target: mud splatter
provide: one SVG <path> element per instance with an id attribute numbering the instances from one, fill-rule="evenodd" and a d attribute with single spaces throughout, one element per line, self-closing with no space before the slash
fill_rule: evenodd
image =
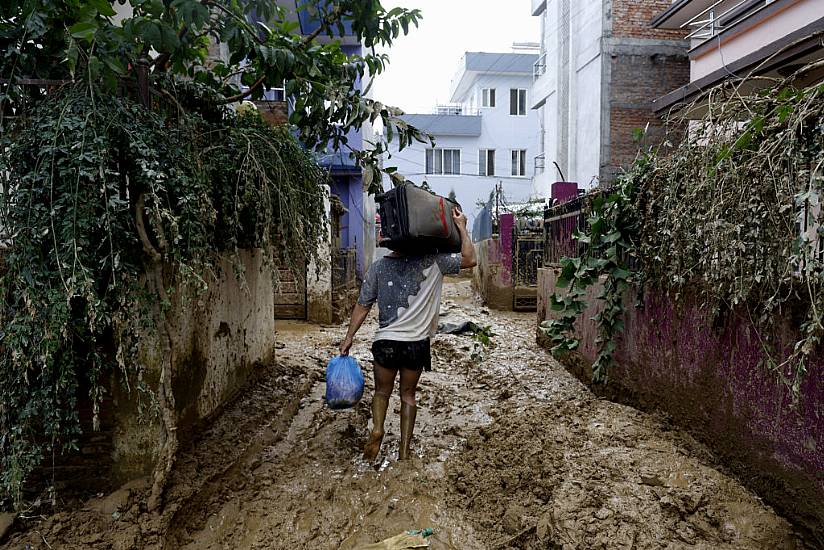
<path id="1" fill-rule="evenodd" d="M 259 381 L 226 410 L 213 427 L 199 435 L 177 463 L 162 517 L 149 516 L 145 511 L 145 493 L 138 486 L 115 498 L 116 511 L 89 506 L 31 522 L 8 541 L 7 547 L 56 548 L 180 548 L 203 549 L 246 548 L 330 548 L 351 550 L 412 528 L 434 527 L 433 549 L 540 548 L 803 548 L 789 524 L 729 476 L 708 450 L 660 418 L 596 398 L 534 343 L 534 315 L 483 311 L 470 294 L 468 280 L 446 285 L 444 309 L 492 327 L 497 335 L 484 363 L 472 361 L 472 340 L 465 336 L 439 335 L 433 343 L 433 371 L 423 376 L 419 393 L 420 409 L 412 462 L 397 463 L 399 400 L 393 396 L 382 454 L 376 464 L 363 463 L 359 451 L 367 433 L 372 376 L 367 376 L 367 399 L 351 411 L 333 412 L 323 406 L 323 366 L 344 333 L 344 327 L 320 327 L 297 323 L 278 325 L 278 363 L 261 374 Z M 369 371 L 368 336 L 376 325 L 370 318 L 352 352 Z"/>

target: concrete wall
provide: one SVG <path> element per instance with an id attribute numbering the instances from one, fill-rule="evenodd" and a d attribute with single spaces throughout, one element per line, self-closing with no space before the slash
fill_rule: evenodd
<path id="1" fill-rule="evenodd" d="M 500 239 L 494 238 L 481 241 L 475 244 L 478 263 L 473 272 L 473 287 L 487 306 L 500 310 L 512 310 L 513 294 L 511 270 L 511 257 L 507 260 L 507 255 L 503 249 Z"/>
<path id="2" fill-rule="evenodd" d="M 540 185 L 548 190 L 548 183 L 561 179 L 552 162 L 558 163 L 567 181 L 579 181 L 585 189 L 598 177 L 601 163 L 601 151 L 597 145 L 600 141 L 602 120 L 602 54 L 601 41 L 604 30 L 604 17 L 601 0 L 547 0 L 545 11 L 541 15 L 543 20 L 542 52 L 546 54 L 546 72 L 534 82 L 532 90 L 532 107 L 543 110 L 545 173 Z"/>
<path id="3" fill-rule="evenodd" d="M 332 302 L 333 290 L 332 286 L 331 245 L 331 224 L 327 224 L 327 232 L 317 244 L 320 261 L 312 260 L 307 267 L 306 301 L 306 319 L 311 322 L 323 324 L 331 323 L 333 319 L 333 309 Z M 324 204 L 326 219 L 329 220 L 331 207 L 328 188 L 324 200 Z"/>
<path id="4" fill-rule="evenodd" d="M 820 350 L 809 365 L 795 402 L 790 389 L 762 364 L 765 357 L 758 331 L 744 311 L 731 311 L 714 320 L 699 301 L 689 300 L 679 306 L 662 293 L 647 290 L 641 298 L 643 307 L 635 308 L 638 293 L 630 291 L 625 298 L 625 330 L 619 341 L 616 357 L 620 365 L 609 373 L 610 380 L 605 391 L 613 397 L 665 411 L 678 423 L 693 431 L 725 457 L 728 464 L 763 497 L 801 525 L 815 533 L 819 543 L 824 543 L 824 451 L 824 350 Z M 589 366 L 596 356 L 597 327 L 591 319 L 599 310 L 595 298 L 601 289 L 595 285 L 588 290 L 587 299 L 591 305 L 579 318 L 577 328 L 582 341 L 580 351 L 583 363 L 570 363 L 573 371 L 587 382 L 591 375 Z M 548 318 L 547 299 L 555 290 L 556 270 L 548 268 L 539 270 L 538 322 Z M 789 350 L 797 337 L 797 329 L 788 318 L 777 324 L 783 344 Z"/>
<path id="5" fill-rule="evenodd" d="M 209 290 L 203 294 L 177 289 L 172 305 L 174 374 L 172 384 L 179 426 L 178 435 L 182 440 L 192 433 L 192 428 L 217 413 L 248 380 L 255 364 L 273 360 L 275 338 L 274 313 L 274 287 L 271 271 L 266 264 L 263 250 L 249 250 L 240 252 L 240 263 L 244 271 L 244 284 L 239 281 L 229 260 L 222 260 L 217 280 L 209 282 Z M 112 456 L 113 480 L 117 483 L 148 474 L 154 466 L 159 446 L 159 426 L 150 398 L 139 390 L 137 381 L 133 379 L 130 392 L 115 382 L 112 389 Z M 145 367 L 143 382 L 150 388 L 156 388 L 160 373 L 163 334 L 159 333 L 160 327 L 147 328 L 139 344 L 138 359 Z"/>

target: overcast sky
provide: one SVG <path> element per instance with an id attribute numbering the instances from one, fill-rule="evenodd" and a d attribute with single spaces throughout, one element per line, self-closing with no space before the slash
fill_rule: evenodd
<path id="1" fill-rule="evenodd" d="M 430 113 L 436 104 L 449 102 L 450 82 L 465 51 L 509 52 L 513 42 L 540 42 L 540 18 L 531 16 L 531 0 L 383 0 L 383 6 L 388 9 L 398 5 L 411 9 L 416 7 L 422 11 L 423 18 L 418 29 L 412 27 L 408 36 L 402 36 L 388 52 L 391 62 L 388 70 L 377 79 L 373 87 L 373 97 L 381 102 L 399 107 L 408 113 Z"/>

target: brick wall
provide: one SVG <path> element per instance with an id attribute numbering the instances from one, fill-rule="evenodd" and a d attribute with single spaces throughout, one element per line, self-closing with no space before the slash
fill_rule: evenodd
<path id="1" fill-rule="evenodd" d="M 284 101 L 257 101 L 255 103 L 263 119 L 271 125 L 277 125 L 286 124 L 288 121 L 288 112 L 287 103 Z"/>
<path id="2" fill-rule="evenodd" d="M 618 51 L 611 56 L 610 129 L 610 153 L 602 180 L 609 181 L 621 167 L 630 164 L 635 158 L 640 145 L 659 145 L 665 137 L 665 128 L 663 122 L 653 113 L 651 101 L 689 83 L 689 62 L 685 52 L 683 55 L 663 55 L 657 52 L 661 50 L 654 46 L 643 46 L 622 52 Z M 644 141 L 640 144 L 633 138 L 636 129 L 643 129 L 648 127 Z"/>
<path id="3" fill-rule="evenodd" d="M 681 30 L 673 30 L 653 29 L 650 24 L 653 18 L 663 12 L 671 6 L 671 0 L 612 0 L 612 36 L 620 38 L 655 39 L 683 39 L 687 33 Z"/>

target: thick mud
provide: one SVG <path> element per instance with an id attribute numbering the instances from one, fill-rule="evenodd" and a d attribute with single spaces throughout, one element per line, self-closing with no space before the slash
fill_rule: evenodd
<path id="1" fill-rule="evenodd" d="M 374 465 L 363 462 L 359 450 L 367 434 L 372 376 L 368 376 L 366 399 L 352 411 L 334 412 L 324 407 L 323 367 L 344 332 L 344 327 L 319 327 L 298 323 L 279 324 L 278 363 L 262 371 L 258 379 L 208 430 L 200 434 L 183 453 L 175 469 L 161 517 L 145 513 L 145 484 L 138 482 L 71 512 L 30 520 L 6 541 L 6 548 L 186 548 L 197 549 L 294 548 L 355 549 L 410 529 L 433 528 L 431 548 L 456 549 L 537 548 L 731 548 L 742 549 L 805 548 L 792 526 L 727 474 L 710 451 L 660 418 L 597 398 L 534 344 L 534 314 L 491 313 L 472 301 L 468 280 L 446 285 L 444 314 L 491 326 L 496 335 L 483 361 L 473 360 L 474 341 L 470 336 L 438 335 L 433 345 L 433 371 L 422 377 L 414 461 L 397 462 L 399 401 L 393 396 L 382 454 Z M 368 340 L 375 323 L 373 318 L 364 328 L 352 352 L 369 371 Z"/>

